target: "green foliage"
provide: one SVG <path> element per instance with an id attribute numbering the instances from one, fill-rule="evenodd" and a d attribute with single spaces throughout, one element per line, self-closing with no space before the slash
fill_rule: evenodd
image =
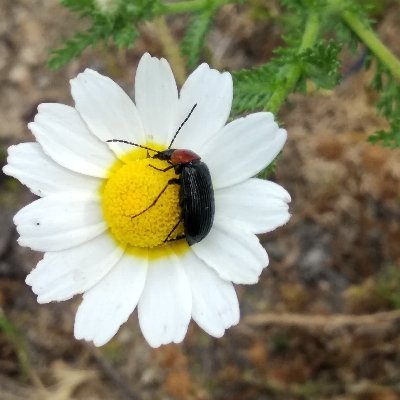
<path id="1" fill-rule="evenodd" d="M 51 69 L 57 69 L 63 66 L 73 59 L 80 56 L 83 51 L 89 46 L 94 44 L 101 39 L 101 31 L 99 36 L 93 28 L 84 33 L 80 32 L 76 33 L 73 37 L 67 40 L 61 48 L 52 51 L 48 63 L 48 67 Z"/>
<path id="2" fill-rule="evenodd" d="M 95 8 L 94 0 L 60 0 L 61 4 L 65 7 L 75 12 L 79 12 L 83 14 L 90 14 Z"/>
<path id="3" fill-rule="evenodd" d="M 240 114 L 246 111 L 260 109 L 266 104 L 279 80 L 278 75 L 274 75 L 275 73 L 279 74 L 279 69 L 273 67 L 272 63 L 260 67 L 248 70 L 243 70 L 233 73 L 234 87 L 234 96 L 232 109 L 234 114 Z"/>
<path id="4" fill-rule="evenodd" d="M 300 73 L 300 78 L 296 84 L 294 90 L 305 91 L 306 86 L 305 84 L 308 79 L 312 80 L 318 88 L 330 89 L 337 85 L 340 78 L 339 71 L 340 64 L 338 57 L 340 49 L 339 45 L 331 41 L 326 41 L 321 39 L 316 45 L 301 52 L 298 51 L 298 47 L 281 48 L 275 51 L 278 56 L 267 64 L 260 67 L 249 70 L 244 70 L 234 73 L 235 94 L 233 105 L 233 113 L 238 114 L 257 109 L 263 108 L 266 104 L 274 92 L 286 84 L 288 70 L 294 67 L 299 69 Z"/>
<path id="5" fill-rule="evenodd" d="M 370 136 L 368 140 L 373 143 L 380 143 L 384 146 L 389 147 L 400 147 L 400 85 L 380 62 L 377 62 L 376 72 L 371 86 L 380 94 L 380 98 L 377 104 L 377 109 L 379 113 L 387 119 L 391 127 L 386 131 L 381 130 Z"/>
<path id="6" fill-rule="evenodd" d="M 193 15 L 190 22 L 185 35 L 182 42 L 181 48 L 182 54 L 186 56 L 187 62 L 187 66 L 190 70 L 194 69 L 198 62 L 205 38 L 206 35 L 210 27 L 217 8 L 213 6 L 201 13 L 197 13 Z"/>
<path id="7" fill-rule="evenodd" d="M 50 69 L 55 69 L 64 65 L 74 58 L 78 57 L 86 48 L 99 42 L 111 40 L 119 47 L 127 48 L 132 46 L 138 35 L 137 24 L 143 21 L 151 19 L 156 15 L 161 6 L 159 0 L 115 0 L 115 5 L 108 10 L 100 9 L 94 0 L 63 0 L 62 4 L 73 11 L 78 12 L 81 16 L 91 20 L 91 26 L 86 32 L 78 32 L 71 38 L 65 41 L 62 47 L 52 51 L 48 64 Z"/>
<path id="8" fill-rule="evenodd" d="M 376 133 L 368 139 L 372 142 L 379 142 L 386 146 L 396 147 L 400 146 L 400 93 L 399 76 L 396 72 L 400 64 L 383 46 L 371 28 L 371 18 L 383 5 L 379 0 L 280 0 L 281 11 L 276 21 L 280 22 L 284 46 L 274 51 L 274 57 L 269 62 L 255 68 L 234 72 L 234 92 L 233 113 L 239 114 L 260 109 L 267 109 L 277 112 L 289 94 L 296 91 L 306 92 L 309 81 L 317 88 L 332 89 L 340 82 L 340 53 L 342 49 L 358 54 L 360 47 L 368 48 L 370 52 L 365 62 L 357 64 L 356 68 L 367 68 L 371 65 L 378 65 L 372 87 L 381 95 L 377 105 L 377 111 L 389 121 L 390 127 L 386 132 L 382 131 Z M 60 48 L 52 51 L 48 66 L 54 69 L 60 67 L 79 55 L 88 47 L 100 42 L 112 43 L 121 48 L 128 48 L 133 45 L 139 34 L 138 27 L 142 22 L 152 20 L 155 16 L 189 12 L 189 22 L 181 44 L 181 52 L 185 56 L 189 70 L 194 69 L 201 56 L 205 39 L 217 11 L 223 4 L 241 2 L 249 4 L 242 0 L 186 0 L 182 1 L 160 0 L 60 0 L 61 4 L 89 22 L 87 31 L 74 33 Z"/>
<path id="9" fill-rule="evenodd" d="M 2 309 L 0 307 L 0 333 L 3 333 L 6 339 L 14 346 L 19 362 L 22 374 L 24 378 L 32 377 L 33 373 L 33 369 L 28 355 L 27 346 L 25 339 L 19 331 L 9 319 L 5 315 Z"/>
<path id="10" fill-rule="evenodd" d="M 332 33 L 335 38 L 335 42 L 340 44 L 353 54 L 356 54 L 359 49 L 360 44 L 360 40 L 353 30 L 349 27 L 341 17 L 341 13 L 346 12 L 350 12 L 358 18 L 367 27 L 371 27 L 372 22 L 369 18 L 369 13 L 375 8 L 370 0 L 355 1 L 341 0 L 330 0 L 331 8 L 329 7 L 325 10 L 324 27 L 324 31 L 327 32 Z M 340 7 L 334 5 L 340 3 Z"/>
<path id="11" fill-rule="evenodd" d="M 307 15 L 308 11 L 311 9 L 315 11 L 321 11 L 326 8 L 327 4 L 327 0 L 281 0 L 280 3 L 285 9 L 298 16 L 303 15 L 303 16 Z"/>
<path id="12" fill-rule="evenodd" d="M 327 42 L 325 41 L 319 41 L 315 46 L 304 51 L 299 56 L 301 59 L 303 73 L 302 78 L 304 81 L 304 78 L 310 79 L 315 83 L 318 88 L 331 89 L 335 87 L 339 83 L 340 79 L 339 69 L 341 64 L 338 58 L 341 47 L 340 45 L 332 41 Z"/>
<path id="13" fill-rule="evenodd" d="M 377 292 L 381 297 L 387 301 L 389 306 L 394 309 L 400 309 L 400 269 L 395 266 L 390 266 L 383 271 L 380 275 L 377 281 Z"/>
<path id="14" fill-rule="evenodd" d="M 334 40 L 331 35 L 330 39 L 320 35 L 320 31 L 325 30 L 328 23 L 339 25 L 340 19 L 327 5 L 326 0 L 285 0 L 281 2 L 287 9 L 282 20 L 282 28 L 284 32 L 285 46 L 274 51 L 275 56 L 269 63 L 257 68 L 239 71 L 234 74 L 235 90 L 235 96 L 233 106 L 234 112 L 238 114 L 256 109 L 268 108 L 275 112 L 275 108 L 279 107 L 289 93 L 293 91 L 300 91 L 305 92 L 308 80 L 313 81 L 316 87 L 328 89 L 333 88 L 340 80 L 339 69 L 340 65 L 339 54 L 343 43 Z M 306 26 L 311 14 L 316 15 L 317 26 L 310 26 L 310 32 L 307 32 Z M 332 32 L 338 33 L 343 27 L 335 26 Z M 316 36 L 315 41 L 312 36 Z"/>

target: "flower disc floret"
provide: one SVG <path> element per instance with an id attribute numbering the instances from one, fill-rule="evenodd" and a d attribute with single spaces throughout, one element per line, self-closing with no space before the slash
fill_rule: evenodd
<path id="1" fill-rule="evenodd" d="M 104 217 L 115 240 L 124 247 L 153 248 L 164 244 L 165 240 L 178 222 L 180 218 L 181 211 L 179 203 L 179 184 L 168 184 L 169 180 L 178 177 L 172 168 L 166 172 L 157 170 L 166 168 L 170 165 L 165 161 L 149 158 L 132 159 L 132 154 L 126 163 L 112 167 L 111 171 L 102 191 L 102 206 Z M 180 227 L 171 234 L 169 239 L 173 239 L 182 234 L 184 230 Z M 146 211 L 140 214 L 144 210 L 149 207 L 166 186 L 169 185 L 155 204 Z"/>

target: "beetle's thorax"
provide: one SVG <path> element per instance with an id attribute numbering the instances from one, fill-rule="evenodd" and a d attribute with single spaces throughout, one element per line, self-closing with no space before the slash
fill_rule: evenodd
<path id="1" fill-rule="evenodd" d="M 184 164 L 195 161 L 198 161 L 202 158 L 194 152 L 190 150 L 186 149 L 168 149 L 154 155 L 154 158 L 171 161 L 171 163 L 175 165 Z"/>
<path id="2" fill-rule="evenodd" d="M 171 155 L 171 162 L 174 164 L 185 164 L 193 161 L 200 160 L 200 156 L 193 152 L 193 151 L 186 149 L 175 149 Z"/>

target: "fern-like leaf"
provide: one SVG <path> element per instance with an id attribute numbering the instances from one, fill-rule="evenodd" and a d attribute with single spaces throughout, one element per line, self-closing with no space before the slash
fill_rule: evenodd
<path id="1" fill-rule="evenodd" d="M 95 7 L 94 0 L 60 0 L 61 4 L 65 7 L 71 10 L 71 11 L 83 13 L 89 13 L 94 10 Z"/>
<path id="2" fill-rule="evenodd" d="M 116 0 L 116 6 L 109 12 L 105 12 L 97 7 L 94 0 L 62 0 L 62 4 L 68 8 L 91 20 L 91 27 L 85 32 L 79 32 L 65 42 L 61 48 L 52 51 L 48 63 L 49 68 L 54 69 L 60 68 L 74 58 L 79 56 L 87 47 L 92 46 L 101 41 L 106 41 L 111 38 L 117 46 L 127 48 L 132 46 L 138 36 L 137 24 L 143 21 L 152 19 L 156 13 L 160 11 L 160 0 Z"/>
<path id="3" fill-rule="evenodd" d="M 53 70 L 57 69 L 65 65 L 73 59 L 80 56 L 85 49 L 91 45 L 93 45 L 98 39 L 96 35 L 92 32 L 89 31 L 85 32 L 78 32 L 71 38 L 64 42 L 63 46 L 61 48 L 50 51 L 50 57 L 48 61 L 48 67 Z"/>
<path id="4" fill-rule="evenodd" d="M 340 77 L 339 72 L 340 63 L 338 57 L 340 46 L 331 42 L 326 43 L 323 39 L 313 47 L 300 52 L 294 47 L 276 50 L 277 57 L 273 59 L 267 64 L 260 67 L 249 70 L 244 70 L 234 73 L 234 82 L 235 88 L 233 104 L 233 109 L 234 113 L 239 114 L 257 109 L 262 109 L 267 103 L 269 99 L 276 90 L 286 83 L 287 71 L 293 67 L 301 69 L 301 76 L 293 90 L 304 91 L 306 80 L 311 80 L 315 83 L 317 87 L 326 88 L 333 88 L 338 82 Z"/>
<path id="5" fill-rule="evenodd" d="M 191 18 L 190 22 L 185 35 L 182 41 L 181 49 L 182 53 L 186 56 L 188 69 L 192 70 L 197 65 L 201 52 L 206 35 L 211 25 L 214 16 L 216 11 L 216 7 L 212 5 L 209 9 L 203 11 L 203 12 L 194 14 Z"/>
<path id="6" fill-rule="evenodd" d="M 400 86 L 396 79 L 393 77 L 381 63 L 377 61 L 377 65 L 375 75 L 371 85 L 380 94 L 380 98 L 376 105 L 377 111 L 388 120 L 390 126 L 387 131 L 380 130 L 369 137 L 368 140 L 373 143 L 379 143 L 387 147 L 400 147 Z"/>

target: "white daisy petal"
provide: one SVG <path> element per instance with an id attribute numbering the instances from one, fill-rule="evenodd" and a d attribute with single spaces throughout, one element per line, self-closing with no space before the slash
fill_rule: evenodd
<path id="1" fill-rule="evenodd" d="M 99 235 L 107 229 L 102 213 L 99 201 L 96 197 L 88 197 L 84 199 L 82 195 L 72 194 L 57 194 L 45 197 L 35 201 L 23 208 L 15 215 L 14 220 L 20 237 L 18 241 L 21 246 L 25 246 L 38 251 L 57 251 L 67 249 L 83 243 Z"/>
<path id="2" fill-rule="evenodd" d="M 105 177 L 109 167 L 115 161 L 115 157 L 106 144 L 102 142 L 90 132 L 78 113 L 74 108 L 61 104 L 41 104 L 38 108 L 38 113 L 35 117 L 34 122 L 29 124 L 28 126 L 42 147 L 45 153 L 58 163 L 67 168 L 76 172 L 97 177 Z"/>
<path id="3" fill-rule="evenodd" d="M 170 256 L 159 260 L 150 261 L 147 278 L 142 296 L 139 301 L 138 310 L 139 322 L 144 336 L 148 343 L 153 347 L 158 347 L 163 344 L 167 344 L 172 342 L 177 343 L 181 342 L 186 334 L 190 318 L 192 307 L 192 300 L 189 283 L 183 267 L 178 261 L 175 255 Z"/>
<path id="4" fill-rule="evenodd" d="M 71 92 L 75 102 L 76 108 L 88 126 L 92 133 L 98 137 L 101 141 L 105 142 L 112 139 L 119 139 L 137 143 L 145 143 L 145 138 L 143 128 L 138 112 L 133 102 L 125 92 L 112 80 L 90 69 L 86 69 L 83 73 L 79 74 L 76 78 L 71 80 Z M 127 145 L 120 143 L 109 143 L 110 148 L 117 154 L 124 154 L 127 150 Z"/>
<path id="5" fill-rule="evenodd" d="M 120 326 L 125 323 L 136 307 L 143 290 L 146 277 L 148 260 L 136 258 L 125 254 L 118 263 L 100 282 L 86 292 L 83 296 L 83 300 L 78 309 L 75 321 L 74 332 L 76 338 L 94 342 L 94 346 L 101 346 L 108 342 L 117 332 Z"/>
<path id="6" fill-rule="evenodd" d="M 239 322 L 240 313 L 238 300 L 232 283 L 222 279 L 210 268 L 191 251 L 185 254 L 183 261 L 185 270 L 188 277 L 191 287 L 193 302 L 192 317 L 197 324 L 210 335 L 217 337 L 223 336 L 225 330 Z"/>
<path id="7" fill-rule="evenodd" d="M 178 123 L 181 124 L 185 119 L 194 105 L 197 104 L 196 108 L 179 133 L 173 145 L 173 148 L 188 148 L 202 155 L 202 145 L 205 143 L 224 126 L 229 116 L 233 95 L 233 85 L 231 76 L 228 72 L 222 73 L 211 68 L 206 64 L 202 64 L 190 75 L 184 84 L 180 92 L 179 108 L 178 115 Z"/>
<path id="8" fill-rule="evenodd" d="M 26 277 L 26 283 L 31 286 L 34 293 L 38 295 L 38 303 L 45 303 L 66 300 L 89 289 L 102 279 L 120 259 L 123 253 L 123 249 L 117 246 L 111 237 L 107 234 L 103 234 L 81 245 L 65 250 L 57 252 L 47 252 L 34 270 Z"/>
<path id="9" fill-rule="evenodd" d="M 167 145 L 175 130 L 176 126 L 176 112 L 178 104 L 178 92 L 176 84 L 171 68 L 166 60 L 152 57 L 147 53 L 142 56 L 138 66 L 135 81 L 135 98 L 136 104 L 141 116 L 146 135 L 156 142 Z"/>
<path id="10" fill-rule="evenodd" d="M 36 143 L 23 143 L 9 147 L 8 152 L 7 165 L 2 168 L 4 173 L 17 179 L 28 187 L 35 194 L 39 196 L 46 196 L 51 194 L 68 192 L 92 193 L 97 191 L 100 186 L 102 181 L 99 179 L 76 173 L 64 168 L 57 164 L 43 152 L 40 145 Z"/>
<path id="11" fill-rule="evenodd" d="M 290 196 L 287 191 L 280 186 L 273 182 L 253 178 L 242 183 L 215 191 L 215 196 L 216 212 L 220 217 L 238 221 L 247 227 L 247 229 L 253 233 L 263 233 L 271 231 L 284 224 L 289 220 L 290 216 L 287 203 L 290 202 Z"/>
<path id="12" fill-rule="evenodd" d="M 209 140 L 204 147 L 201 154 L 203 160 L 208 166 L 212 175 L 214 188 L 222 188 L 239 183 L 255 175 L 270 163 L 271 163 L 281 150 L 286 140 L 287 134 L 284 129 L 280 129 L 274 120 L 272 113 L 260 112 L 248 116 L 234 121 L 225 126 L 220 132 Z"/>
<path id="13" fill-rule="evenodd" d="M 268 256 L 265 250 L 261 245 L 255 235 L 246 231 L 245 227 L 241 226 L 237 223 L 231 223 L 216 219 L 210 233 L 202 241 L 191 246 L 191 248 L 197 256 L 216 271 L 222 279 L 230 281 L 237 284 L 253 284 L 257 282 L 262 271 L 268 264 Z"/>

